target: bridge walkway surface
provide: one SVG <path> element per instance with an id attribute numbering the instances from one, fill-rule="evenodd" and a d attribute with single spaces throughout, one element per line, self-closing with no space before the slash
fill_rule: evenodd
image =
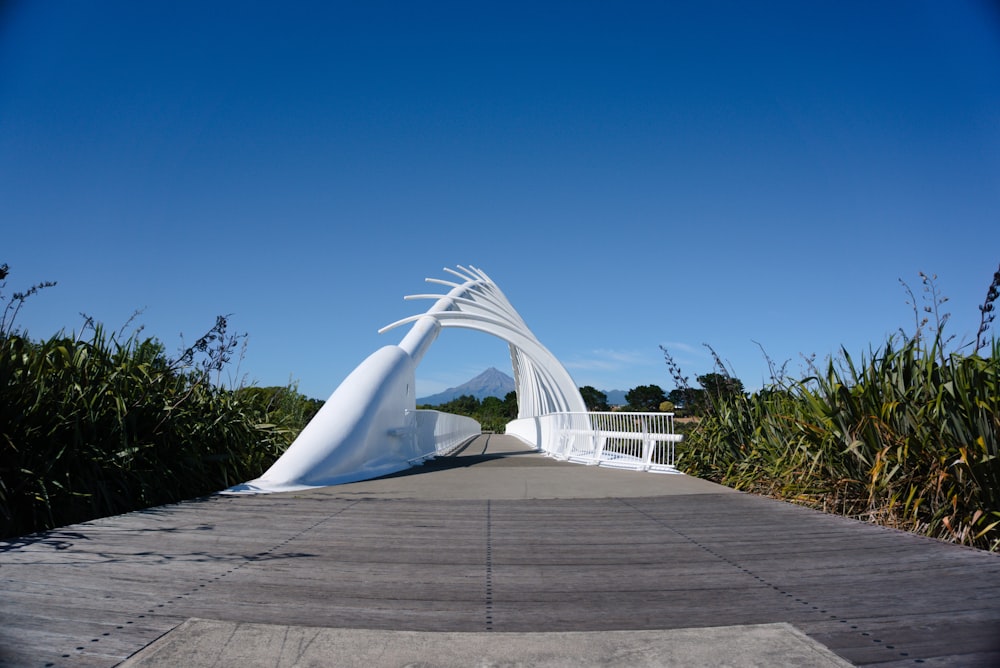
<path id="1" fill-rule="evenodd" d="M 214 496 L 83 523 L 0 544 L 0 664 L 14 666 L 677 666 L 1000 665 L 1000 557 L 732 490 L 687 476 L 611 470 L 559 462 L 537 454 L 512 437 L 482 435 L 456 455 L 381 479 L 301 492 L 253 496 Z"/>

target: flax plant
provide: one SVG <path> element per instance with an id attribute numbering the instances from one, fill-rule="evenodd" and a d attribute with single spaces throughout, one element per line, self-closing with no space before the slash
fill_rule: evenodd
<path id="1" fill-rule="evenodd" d="M 203 495 L 258 475 L 287 444 L 278 432 L 235 393 L 210 384 L 201 370 L 178 369 L 165 357 L 157 341 L 132 338 L 119 342 L 98 325 L 86 341 L 60 336 L 38 343 L 17 335 L 3 338 L 0 370 L 0 535 L 11 536 L 91 518 Z"/>
<path id="2" fill-rule="evenodd" d="M 1000 464 L 998 438 L 1000 431 L 1000 343 L 994 338 L 983 357 L 979 340 L 973 354 L 946 353 L 942 327 L 936 327 L 931 337 L 896 338 L 857 360 L 844 349 L 803 380 L 777 382 L 751 395 L 713 397 L 713 408 L 688 435 L 678 465 L 689 472 L 735 487 L 870 521 L 989 550 L 1000 550 Z"/>
<path id="3" fill-rule="evenodd" d="M 1000 541 L 1000 466 L 997 437 L 1000 427 L 1000 348 L 994 340 L 991 357 L 950 355 L 943 365 L 911 340 L 898 348 L 890 342 L 877 354 L 857 363 L 846 353 L 827 364 L 824 373 L 789 385 L 723 401 L 693 430 L 680 462 L 687 470 L 731 486 L 965 544 L 996 550 Z"/>
<path id="4" fill-rule="evenodd" d="M 219 386 L 209 376 L 223 368 L 239 338 L 226 334 L 226 318 L 173 360 L 157 340 L 109 331 L 89 321 L 82 336 L 57 335 L 39 342 L 16 330 L 9 316 L 0 329 L 0 537 L 10 537 L 98 517 L 205 495 L 259 475 L 278 457 L 303 425 L 253 401 L 251 395 Z"/>

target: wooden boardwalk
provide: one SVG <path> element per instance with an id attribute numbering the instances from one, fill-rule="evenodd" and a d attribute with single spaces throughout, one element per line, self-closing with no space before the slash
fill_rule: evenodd
<path id="1" fill-rule="evenodd" d="M 510 452 L 504 457 L 469 450 L 466 458 L 433 463 L 416 474 L 301 493 L 243 497 L 217 496 L 76 525 L 0 545 L 0 664 L 16 666 L 114 666 L 189 618 L 357 629 L 462 632 L 586 631 L 672 629 L 787 622 L 854 664 L 885 666 L 1000 666 L 1000 556 L 865 524 L 675 476 L 601 470 Z M 448 487 L 468 490 L 462 499 L 433 493 L 440 480 L 463 480 Z M 491 480 L 506 480 L 506 493 L 489 493 Z M 493 436 L 495 449 L 512 451 L 511 443 Z M 577 492 L 582 479 L 590 493 Z"/>

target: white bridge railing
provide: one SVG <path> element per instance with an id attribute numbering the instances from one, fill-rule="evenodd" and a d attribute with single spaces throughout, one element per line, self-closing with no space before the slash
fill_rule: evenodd
<path id="1" fill-rule="evenodd" d="M 416 444 L 415 449 L 421 454 L 408 460 L 411 465 L 439 456 L 450 454 L 461 446 L 482 433 L 480 423 L 472 418 L 438 411 L 420 409 L 408 413 L 408 417 L 412 422 L 412 426 L 408 428 L 390 430 L 389 436 L 401 436 L 411 432 L 415 438 Z"/>
<path id="2" fill-rule="evenodd" d="M 673 413 L 599 412 L 569 412 L 550 414 L 530 419 L 533 423 L 530 427 L 521 419 L 512 424 L 508 431 L 534 443 L 542 450 L 557 458 L 580 463 L 638 470 L 675 473 L 675 446 L 683 437 L 674 433 Z"/>

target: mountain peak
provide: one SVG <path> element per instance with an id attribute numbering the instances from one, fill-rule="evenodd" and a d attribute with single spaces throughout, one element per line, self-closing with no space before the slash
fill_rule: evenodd
<path id="1" fill-rule="evenodd" d="M 503 398 L 510 392 L 515 390 L 514 379 L 508 375 L 494 367 L 490 367 L 472 379 L 456 387 L 449 388 L 440 393 L 433 395 L 416 399 L 417 405 L 439 405 L 453 400 L 461 396 L 470 395 L 480 400 L 488 396 Z"/>
<path id="2" fill-rule="evenodd" d="M 481 380 L 509 380 L 513 382 L 512 378 L 494 367 L 490 367 L 468 382 L 473 382 Z"/>

